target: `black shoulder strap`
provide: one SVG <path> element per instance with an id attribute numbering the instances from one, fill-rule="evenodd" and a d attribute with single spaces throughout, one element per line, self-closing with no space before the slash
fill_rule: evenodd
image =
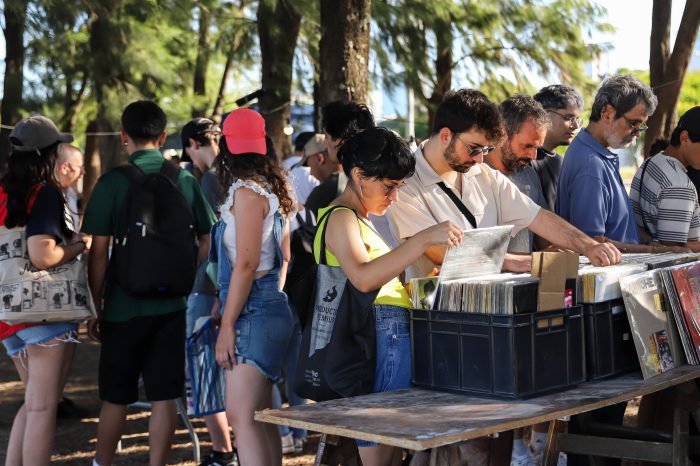
<path id="1" fill-rule="evenodd" d="M 177 186 L 177 181 L 181 167 L 170 160 L 164 160 L 160 170 L 160 173 L 167 177 L 169 179 Z"/>
<path id="2" fill-rule="evenodd" d="M 643 164 L 642 171 L 640 177 L 639 195 L 640 209 L 641 217 L 647 234 L 653 239 L 653 236 L 646 221 L 643 210 L 641 212 L 641 205 L 643 185 L 643 181 L 646 170 L 651 160 L 654 156 L 653 155 L 647 159 Z"/>
<path id="3" fill-rule="evenodd" d="M 326 220 L 323 224 L 324 218 L 329 217 L 332 212 L 340 208 L 344 208 L 344 206 L 332 206 L 318 219 L 317 225 L 321 225 L 322 222 L 323 226 L 321 234 L 321 238 L 319 264 L 327 265 L 326 248 L 326 240 L 325 238 L 328 221 Z"/>
<path id="4" fill-rule="evenodd" d="M 473 228 L 477 228 L 475 217 L 473 215 L 460 199 L 459 199 L 453 191 L 446 186 L 444 182 L 440 181 L 438 185 L 448 196 L 457 207 L 467 220 Z"/>
<path id="5" fill-rule="evenodd" d="M 132 183 L 138 180 L 144 176 L 143 172 L 140 168 L 135 165 L 131 163 L 126 163 L 115 168 L 115 170 L 123 174 L 127 178 L 130 183 Z"/>

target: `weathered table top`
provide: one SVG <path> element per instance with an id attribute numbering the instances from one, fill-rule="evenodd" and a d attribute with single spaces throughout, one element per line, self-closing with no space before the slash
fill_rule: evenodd
<path id="1" fill-rule="evenodd" d="M 417 388 L 367 395 L 275 410 L 266 410 L 256 413 L 255 420 L 307 429 L 318 432 L 377 442 L 383 444 L 417 450 L 437 447 L 589 411 L 651 393 L 700 377 L 700 366 L 682 366 L 646 381 L 637 373 L 603 381 L 588 382 L 566 391 L 522 401 L 506 401 L 454 394 Z"/>

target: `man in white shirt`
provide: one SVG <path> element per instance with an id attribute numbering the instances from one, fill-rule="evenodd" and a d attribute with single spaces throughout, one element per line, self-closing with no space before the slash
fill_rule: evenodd
<path id="1" fill-rule="evenodd" d="M 498 108 L 479 91 L 462 89 L 448 93 L 436 112 L 432 135 L 416 152 L 416 174 L 407 181 L 397 201 L 387 212 L 394 236 L 401 241 L 426 228 L 446 220 L 457 222 L 464 230 L 508 224 L 514 225 L 513 235 L 526 228 L 552 243 L 585 254 L 595 265 L 607 265 L 619 263 L 620 252 L 613 245 L 597 242 L 560 218 L 540 207 L 519 191 L 517 187 L 499 172 L 482 164 L 484 153 L 490 152 L 503 136 L 502 123 Z M 446 247 L 430 247 L 423 256 L 407 270 L 407 278 L 426 276 L 441 263 L 445 253 Z M 531 257 L 507 255 L 503 269 L 519 272 L 531 271 Z M 462 213 L 465 207 L 472 218 Z"/>

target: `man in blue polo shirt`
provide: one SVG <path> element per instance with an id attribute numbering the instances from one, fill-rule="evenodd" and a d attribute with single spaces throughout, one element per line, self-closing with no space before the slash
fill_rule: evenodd
<path id="1" fill-rule="evenodd" d="M 589 125 L 578 133 L 566 153 L 559 178 L 555 212 L 591 237 L 602 236 L 619 242 L 637 244 L 641 242 L 629 199 L 619 172 L 619 156 L 610 150 L 629 147 L 638 135 L 646 129 L 645 122 L 656 108 L 657 100 L 651 89 L 638 79 L 629 75 L 611 77 L 603 81 L 594 99 Z"/>

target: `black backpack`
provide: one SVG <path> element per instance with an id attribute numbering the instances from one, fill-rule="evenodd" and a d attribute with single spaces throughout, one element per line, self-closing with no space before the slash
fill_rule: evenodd
<path id="1" fill-rule="evenodd" d="M 120 216 L 120 220 L 114 242 L 111 259 L 111 276 L 128 295 L 136 297 L 164 298 L 181 297 L 188 295 L 193 285 L 196 269 L 197 250 L 194 216 L 189 205 L 177 184 L 180 167 L 165 159 L 159 172 L 146 174 L 133 164 L 128 164 L 115 168 L 129 180 L 130 184 L 126 202 Z"/>

